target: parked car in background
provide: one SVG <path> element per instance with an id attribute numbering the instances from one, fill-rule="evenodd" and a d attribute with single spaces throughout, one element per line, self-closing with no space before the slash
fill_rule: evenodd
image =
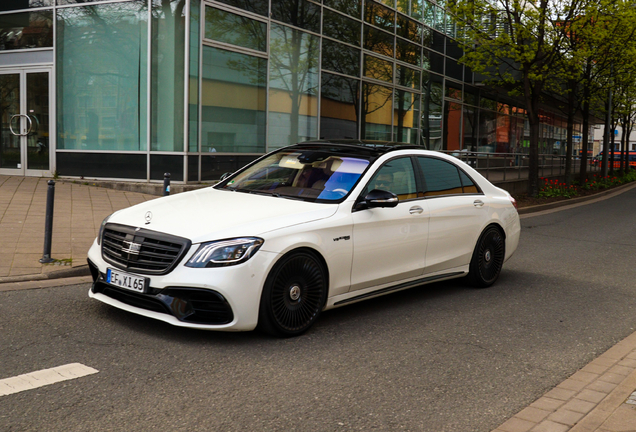
<path id="1" fill-rule="evenodd" d="M 488 287 L 496 281 L 504 263 L 517 248 L 521 226 L 513 197 L 490 183 L 475 170 L 452 156 L 403 145 L 349 141 L 323 141 L 298 144 L 269 153 L 211 187 L 153 200 L 119 211 L 106 218 L 87 256 L 94 281 L 89 296 L 118 308 L 178 326 L 214 330 L 249 331 L 258 327 L 271 334 L 284 337 L 299 335 L 311 327 L 322 311 L 427 283 L 461 277 L 475 287 Z"/>

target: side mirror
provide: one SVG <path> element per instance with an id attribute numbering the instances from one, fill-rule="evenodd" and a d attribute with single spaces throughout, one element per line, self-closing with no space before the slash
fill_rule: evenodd
<path id="1" fill-rule="evenodd" d="M 365 196 L 364 200 L 360 201 L 356 207 L 357 210 L 361 210 L 371 208 L 389 208 L 396 207 L 399 202 L 398 196 L 391 192 L 383 190 L 374 189 Z"/>

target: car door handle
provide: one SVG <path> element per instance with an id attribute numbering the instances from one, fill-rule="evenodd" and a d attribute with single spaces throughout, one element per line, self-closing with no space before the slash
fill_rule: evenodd
<path id="1" fill-rule="evenodd" d="M 409 213 L 412 214 L 420 214 L 423 212 L 423 208 L 422 208 L 418 206 L 414 206 L 409 209 Z"/>
<path id="2" fill-rule="evenodd" d="M 475 207 L 482 207 L 484 204 L 484 202 L 480 200 L 475 200 L 473 204 L 474 204 Z"/>

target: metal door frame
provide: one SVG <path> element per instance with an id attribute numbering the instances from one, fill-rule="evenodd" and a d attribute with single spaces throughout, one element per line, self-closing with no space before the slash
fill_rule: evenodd
<path id="1" fill-rule="evenodd" d="M 53 99 L 53 87 L 52 83 L 53 71 L 53 66 L 35 66 L 37 67 L 0 68 L 0 75 L 19 75 L 20 85 L 20 114 L 21 118 L 20 123 L 20 133 L 23 134 L 26 121 L 24 119 L 27 115 L 27 74 L 32 73 L 41 73 L 46 72 L 48 75 L 48 99 L 49 107 L 48 111 L 49 119 L 49 170 L 36 170 L 27 168 L 27 135 L 21 135 L 20 140 L 21 168 L 0 168 L 0 175 L 13 175 L 39 177 L 51 177 L 55 169 L 54 165 L 56 144 L 55 139 L 56 135 L 54 130 L 55 126 L 55 115 Z"/>

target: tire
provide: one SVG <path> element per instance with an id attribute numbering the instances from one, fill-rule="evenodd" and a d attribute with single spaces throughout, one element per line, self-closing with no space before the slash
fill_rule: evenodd
<path id="1" fill-rule="evenodd" d="M 286 255 L 276 264 L 267 278 L 261 298 L 259 314 L 259 328 L 268 334 L 279 337 L 291 337 L 300 335 L 309 329 L 317 319 L 325 303 L 327 292 L 327 272 L 324 265 L 313 253 L 306 251 L 298 251 Z"/>
<path id="2" fill-rule="evenodd" d="M 477 288 L 486 288 L 494 284 L 498 278 L 502 268 L 505 257 L 505 241 L 504 236 L 500 229 L 494 226 L 488 226 L 481 235 L 477 243 L 473 253 L 469 268 L 468 280 L 471 285 Z"/>

